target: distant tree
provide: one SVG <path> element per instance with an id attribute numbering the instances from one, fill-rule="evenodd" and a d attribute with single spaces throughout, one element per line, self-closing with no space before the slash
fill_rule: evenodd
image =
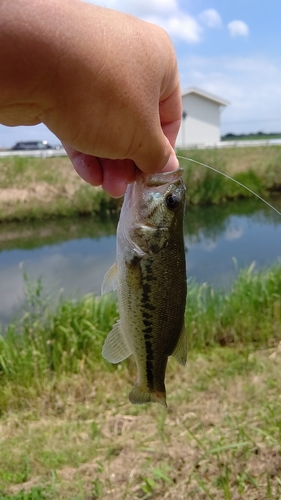
<path id="1" fill-rule="evenodd" d="M 229 134 L 224 134 L 226 135 L 222 136 L 222 139 L 231 139 L 236 137 L 236 135 L 232 133 L 227 133 Z"/>

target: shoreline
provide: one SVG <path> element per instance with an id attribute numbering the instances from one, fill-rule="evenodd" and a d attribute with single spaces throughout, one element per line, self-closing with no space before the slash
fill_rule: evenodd
<path id="1" fill-rule="evenodd" d="M 76 173 L 67 157 L 44 158 L 13 157 L 0 159 L 0 223 L 5 221 L 38 220 L 95 214 L 107 214 L 121 210 L 122 198 L 116 199 L 112 198 L 100 188 L 96 188 L 85 183 Z M 264 146 L 258 147 L 178 151 L 178 154 L 211 166 L 237 180 L 264 198 L 273 192 L 281 192 L 281 146 Z M 241 198 L 254 197 L 251 193 L 242 187 L 209 169 L 187 160 L 180 159 L 180 165 L 184 170 L 183 175 L 187 189 L 187 205 L 201 205 L 218 204 Z"/>

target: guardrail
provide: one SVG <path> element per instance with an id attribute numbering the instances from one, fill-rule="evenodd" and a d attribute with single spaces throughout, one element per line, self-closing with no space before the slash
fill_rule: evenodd
<path id="1" fill-rule="evenodd" d="M 57 149 L 35 150 L 12 150 L 0 151 L 0 158 L 11 157 L 15 156 L 22 157 L 32 157 L 39 158 L 56 157 L 67 156 L 65 151 L 62 147 L 62 149 Z"/>
<path id="2" fill-rule="evenodd" d="M 211 142 L 207 142 L 199 144 L 188 144 L 183 147 L 179 147 L 176 149 L 206 149 L 210 148 L 211 149 L 220 148 L 243 147 L 249 147 L 268 146 L 281 145 L 281 139 L 269 139 L 267 140 L 253 140 L 227 141 Z"/>
<path id="3" fill-rule="evenodd" d="M 205 149 L 245 147 L 272 146 L 277 145 L 281 146 L 281 139 L 269 139 L 267 140 L 250 140 L 230 141 L 208 142 L 203 143 L 199 144 L 189 144 L 183 147 L 177 147 L 177 149 L 181 149 L 185 150 L 192 149 Z M 25 157 L 34 157 L 38 158 L 57 157 L 67 156 L 66 151 L 62 148 L 60 149 L 32 150 L 25 151 L 15 150 L 10 150 L 0 151 L 0 158 L 10 157 L 14 156 Z"/>

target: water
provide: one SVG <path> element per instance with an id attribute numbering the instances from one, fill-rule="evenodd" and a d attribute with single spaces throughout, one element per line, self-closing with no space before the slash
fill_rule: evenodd
<path id="1" fill-rule="evenodd" d="M 76 298 L 90 292 L 99 294 L 103 276 L 115 259 L 115 236 L 117 216 L 101 221 L 90 217 L 28 224 L 26 223 L 0 224 L 0 317 L 3 326 L 16 314 L 20 314 L 24 305 L 24 292 L 23 269 L 31 279 L 36 280 L 41 277 L 45 294 L 51 297 L 54 304 L 62 293 L 64 297 Z M 208 282 L 215 287 L 228 288 L 235 277 L 240 267 L 247 267 L 255 260 L 257 268 L 265 268 L 278 260 L 281 256 L 281 217 L 257 200 L 246 200 L 220 206 L 200 207 L 187 210 L 184 230 L 185 236 L 187 271 L 189 277 L 193 277 L 199 282 Z M 278 197 L 270 202 L 280 210 L 281 201 Z"/>

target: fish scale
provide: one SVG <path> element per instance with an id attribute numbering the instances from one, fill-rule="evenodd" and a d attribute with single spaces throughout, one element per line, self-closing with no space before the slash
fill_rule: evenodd
<path id="1" fill-rule="evenodd" d="M 109 362 L 118 363 L 133 353 L 136 362 L 138 374 L 136 383 L 129 396 L 130 401 L 135 404 L 150 402 L 158 402 L 166 407 L 165 372 L 169 355 L 173 355 L 183 365 L 186 361 L 186 339 L 184 323 L 184 317 L 186 298 L 186 276 L 183 231 L 183 221 L 185 202 L 185 190 L 180 169 L 173 172 L 157 174 L 139 174 L 136 181 L 128 187 L 121 212 L 117 230 L 117 242 L 116 263 L 105 276 L 102 288 L 102 293 L 117 289 L 120 318 L 107 337 L 103 350 L 103 355 Z"/>

